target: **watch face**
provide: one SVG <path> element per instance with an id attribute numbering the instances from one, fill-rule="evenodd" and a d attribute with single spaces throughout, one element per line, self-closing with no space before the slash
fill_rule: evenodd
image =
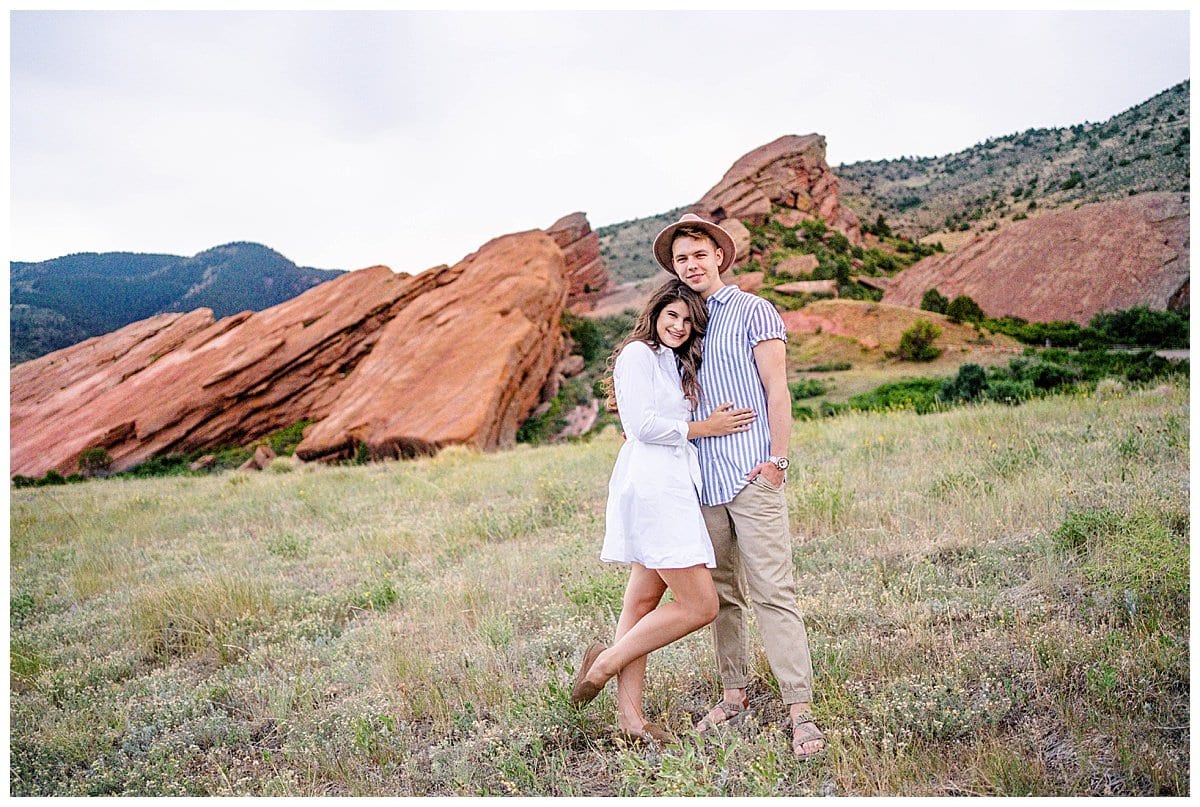
<path id="1" fill-rule="evenodd" d="M 787 470 L 790 464 L 788 457 L 781 457 L 774 463 L 782 470 Z"/>

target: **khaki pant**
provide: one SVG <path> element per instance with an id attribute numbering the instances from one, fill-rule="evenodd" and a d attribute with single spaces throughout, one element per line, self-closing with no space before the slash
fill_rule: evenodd
<path id="1" fill-rule="evenodd" d="M 784 703 L 812 702 L 812 667 L 805 625 L 796 603 L 791 542 L 785 494 L 759 475 L 728 504 L 701 507 L 714 549 L 717 567 L 712 572 L 719 600 L 719 611 L 712 628 L 719 671 L 724 689 L 745 689 L 748 678 L 747 594 L 754 609 L 770 667 L 779 684 Z"/>

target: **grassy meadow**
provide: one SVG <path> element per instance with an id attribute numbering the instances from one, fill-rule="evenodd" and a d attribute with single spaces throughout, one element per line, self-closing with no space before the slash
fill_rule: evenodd
<path id="1" fill-rule="evenodd" d="M 793 761 L 774 682 L 757 641 L 751 695 L 759 719 L 703 740 L 688 729 L 720 693 L 706 630 L 650 656 L 646 713 L 683 735 L 684 745 L 661 752 L 612 740 L 613 685 L 582 712 L 567 703 L 574 667 L 587 640 L 610 637 L 626 574 L 598 562 L 607 479 L 621 439 L 611 429 L 590 441 L 484 454 L 452 449 L 433 459 L 341 467 L 295 466 L 283 458 L 261 473 L 100 481 L 10 492 L 10 792 L 15 795 L 1088 795 L 1189 794 L 1189 432 L 1187 379 L 1166 384 L 1045 398 L 1014 407 L 986 403 L 935 414 L 855 414 L 795 423 L 788 486 L 796 568 L 814 656 L 817 718 L 829 737 L 829 752 L 811 763 Z"/>

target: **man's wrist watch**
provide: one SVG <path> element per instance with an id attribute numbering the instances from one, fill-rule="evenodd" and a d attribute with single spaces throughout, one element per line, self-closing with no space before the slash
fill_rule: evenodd
<path id="1" fill-rule="evenodd" d="M 790 464 L 789 459 L 785 456 L 770 456 L 767 460 L 783 471 L 787 470 Z"/>

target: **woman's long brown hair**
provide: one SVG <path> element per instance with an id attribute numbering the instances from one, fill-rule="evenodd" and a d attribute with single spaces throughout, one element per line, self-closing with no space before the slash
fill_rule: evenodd
<path id="1" fill-rule="evenodd" d="M 663 309 L 675 301 L 683 301 L 687 306 L 691 317 L 692 331 L 687 341 L 674 350 L 681 375 L 681 383 L 684 394 L 694 411 L 699 404 L 700 392 L 698 377 L 702 356 L 702 344 L 707 324 L 708 315 L 707 308 L 702 298 L 679 279 L 671 279 L 653 293 L 638 316 L 632 332 L 614 351 L 607 361 L 607 371 L 601 385 L 606 394 L 606 408 L 608 412 L 617 413 L 613 371 L 617 357 L 626 346 L 635 341 L 641 341 L 656 349 L 661 346 L 657 332 L 657 320 Z"/>

